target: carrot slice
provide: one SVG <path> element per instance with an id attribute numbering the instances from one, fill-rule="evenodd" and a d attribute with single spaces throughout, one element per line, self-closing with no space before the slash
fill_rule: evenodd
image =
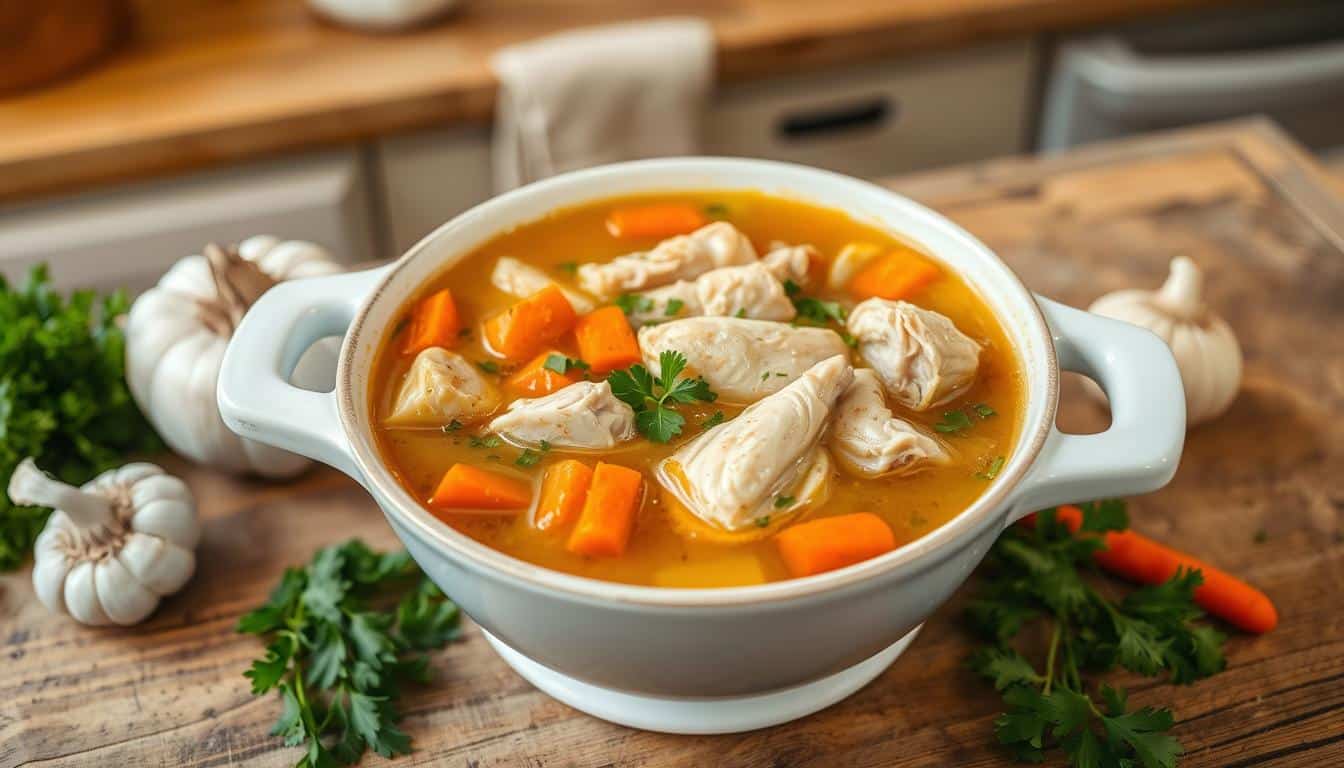
<path id="1" fill-rule="evenodd" d="M 575 328 L 575 333 L 581 358 L 590 365 L 593 372 L 599 374 L 626 367 L 640 361 L 641 355 L 637 340 L 623 311 L 617 306 L 608 306 L 596 310 L 578 319 Z"/>
<path id="2" fill-rule="evenodd" d="M 572 306 L 559 287 L 552 284 L 523 300 L 516 303 L 504 312 L 489 319 L 484 325 L 484 334 L 492 349 L 508 359 L 521 359 L 533 354 L 541 348 L 555 341 L 573 328 L 576 316 Z"/>
<path id="3" fill-rule="evenodd" d="M 941 275 L 940 268 L 909 250 L 898 250 L 875 259 L 860 270 L 849 283 L 849 292 L 858 299 L 877 297 L 893 300 L 908 298 L 931 283 Z"/>
<path id="4" fill-rule="evenodd" d="M 460 463 L 453 465 L 445 474 L 429 501 L 430 505 L 442 509 L 509 510 L 523 509 L 529 506 L 531 499 L 531 487 L 524 481 L 464 464 Z"/>
<path id="5" fill-rule="evenodd" d="M 545 366 L 552 355 L 566 360 L 568 358 L 562 353 L 553 350 L 542 353 L 512 375 L 505 379 L 504 386 L 517 397 L 533 398 L 547 395 L 582 379 L 577 373 L 570 371 L 560 373 Z"/>
<path id="6" fill-rule="evenodd" d="M 808 576 L 848 566 L 893 550 L 896 545 L 894 534 L 882 519 L 872 513 L 856 513 L 818 519 L 792 526 L 779 533 L 775 538 L 778 549 L 788 571 L 795 577 Z"/>
<path id="7" fill-rule="evenodd" d="M 1277 625 L 1278 615 L 1273 603 L 1264 593 L 1230 574 L 1187 554 L 1168 547 L 1132 531 L 1107 531 L 1102 539 L 1106 547 L 1094 554 L 1094 560 L 1105 570 L 1123 578 L 1143 584 L 1156 585 L 1167 581 L 1180 569 L 1201 570 L 1204 583 L 1194 591 L 1195 602 L 1211 614 L 1247 632 L 1262 633 L 1270 631 Z M 1076 534 L 1081 527 L 1083 514 L 1081 509 L 1072 505 L 1063 505 L 1056 509 L 1057 519 Z M 1034 526 L 1036 518 L 1032 515 L 1022 520 L 1025 525 Z"/>
<path id="8" fill-rule="evenodd" d="M 541 530 L 565 526 L 577 518 L 581 512 L 595 472 L 579 460 L 564 460 L 548 467 L 542 482 L 540 497 L 534 519 L 534 526 Z"/>
<path id="9" fill-rule="evenodd" d="M 686 204 L 652 204 L 617 208 L 611 212 L 606 221 L 606 226 L 610 234 L 619 238 L 636 238 L 667 237 L 689 233 L 707 224 L 709 220 L 699 208 Z"/>
<path id="10" fill-rule="evenodd" d="M 617 556 L 625 551 L 635 515 L 640 504 L 643 478 L 639 471 L 622 466 L 599 462 L 594 470 L 592 480 L 577 523 L 567 543 L 567 548 L 574 553 L 587 556 Z"/>
<path id="11" fill-rule="evenodd" d="M 445 288 L 419 301 L 414 307 L 402 348 L 403 354 L 414 355 L 430 347 L 451 347 L 457 342 L 461 328 L 458 313 L 450 290 Z"/>

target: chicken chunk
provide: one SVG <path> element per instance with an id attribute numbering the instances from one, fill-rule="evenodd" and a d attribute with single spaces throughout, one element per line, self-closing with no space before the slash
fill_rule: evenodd
<path id="1" fill-rule="evenodd" d="M 824 487 L 829 461 L 819 443 L 835 404 L 853 379 L 853 370 L 845 356 L 837 355 L 815 364 L 790 385 L 748 407 L 738 417 L 691 440 L 657 466 L 658 480 L 678 501 L 703 522 L 730 531 L 744 530 L 769 517 L 793 513 L 824 500 L 817 490 Z M 778 499 L 788 502 L 777 507 Z"/>
<path id="2" fill-rule="evenodd" d="M 554 447 L 596 450 L 609 449 L 636 436 L 635 415 L 630 406 L 615 397 L 608 383 L 583 381 L 569 385 L 549 395 L 539 398 L 515 400 L 505 412 L 490 422 L 489 429 L 512 443 L 527 446 L 539 446 L 543 441 Z"/>
<path id="3" fill-rule="evenodd" d="M 806 286 L 809 282 L 812 265 L 820 261 L 820 255 L 816 248 L 811 245 L 790 246 L 782 244 L 775 244 L 772 248 L 761 260 L 766 267 L 780 282 L 791 281 L 799 286 Z"/>
<path id="4" fill-rule="evenodd" d="M 724 402 L 735 404 L 752 403 L 784 388 L 817 363 L 834 356 L 848 356 L 849 349 L 838 334 L 828 329 L 812 327 L 796 327 L 780 323 L 729 317 L 695 317 L 640 328 L 638 339 L 646 366 L 656 371 L 660 353 L 666 350 L 677 350 L 687 357 L 689 374 L 702 376 Z"/>
<path id="5" fill-rule="evenodd" d="M 681 280 L 689 280 L 718 267 L 748 264 L 757 260 L 757 255 L 749 239 L 729 223 L 720 221 L 709 224 L 687 235 L 680 235 L 663 241 L 650 251 L 632 253 L 605 263 L 582 264 L 578 269 L 579 285 L 588 292 L 607 301 L 624 292 L 641 291 L 666 285 Z"/>
<path id="6" fill-rule="evenodd" d="M 460 355 L 439 347 L 429 347 L 417 355 L 400 388 L 391 412 L 384 423 L 398 427 L 442 427 L 456 420 L 466 422 L 489 415 L 500 405 L 501 397 L 495 386 L 481 374 L 477 367 Z"/>
<path id="7" fill-rule="evenodd" d="M 637 325 L 666 321 L 669 317 L 728 316 L 787 322 L 797 314 L 780 280 L 775 277 L 762 261 L 745 265 L 719 268 L 702 274 L 693 281 L 679 281 L 668 286 L 641 293 L 634 312 L 630 313 L 631 321 Z M 679 305 L 669 304 L 669 300 L 681 301 Z M 678 311 L 668 314 L 673 306 Z"/>
<path id="8" fill-rule="evenodd" d="M 632 325 L 636 327 L 653 323 L 664 322 L 677 317 L 687 317 L 703 315 L 694 281 L 681 280 L 663 287 L 640 293 L 627 316 Z"/>
<path id="9" fill-rule="evenodd" d="M 838 463 L 849 472 L 860 477 L 875 477 L 893 474 L 907 474 L 930 464 L 944 464 L 952 459 L 946 448 L 935 438 L 925 434 L 913 425 L 893 415 L 885 403 L 882 382 L 871 369 L 856 369 L 853 381 L 842 396 L 836 408 L 828 443 Z"/>
<path id="10" fill-rule="evenodd" d="M 491 273 L 491 283 L 502 292 L 521 298 L 530 296 L 552 284 L 558 284 L 542 270 L 510 257 L 500 257 Z M 585 314 L 596 308 L 596 303 L 578 291 L 563 286 L 559 286 L 576 313 Z"/>
<path id="11" fill-rule="evenodd" d="M 976 342 L 959 331 L 949 318 L 906 302 L 872 298 L 859 303 L 848 316 L 847 329 L 857 340 L 859 353 L 872 366 L 890 394 L 902 405 L 921 411 L 952 399 L 971 385 L 977 373 L 980 349 Z"/>

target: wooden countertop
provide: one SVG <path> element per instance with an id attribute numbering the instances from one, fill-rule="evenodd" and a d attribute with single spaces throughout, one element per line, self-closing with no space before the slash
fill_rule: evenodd
<path id="1" fill-rule="evenodd" d="M 946 212 L 996 249 L 1035 290 L 1079 306 L 1119 285 L 1157 285 L 1171 256 L 1190 253 L 1210 272 L 1209 297 L 1239 333 L 1247 358 L 1243 389 L 1228 415 L 1191 433 L 1174 484 L 1130 505 L 1134 527 L 1238 574 L 1267 591 L 1282 612 L 1280 628 L 1260 638 L 1234 634 L 1227 647 L 1228 670 L 1187 688 L 1122 677 L 1138 703 L 1173 706 L 1186 767 L 1344 765 L 1344 608 L 1337 591 L 1344 582 L 1344 385 L 1344 304 L 1344 206 L 1311 160 L 1268 123 L 1240 123 L 1110 145 L 1041 160 L 1015 159 L 890 181 L 891 186 Z M 199 572 L 184 592 L 166 601 L 148 623 L 133 629 L 89 629 L 48 613 L 35 602 L 27 571 L 0 576 L 0 766 L 291 765 L 297 755 L 267 733 L 280 708 L 277 697 L 252 698 L 242 673 L 263 648 L 256 638 L 232 633 L 238 615 L 261 602 L 286 565 L 306 562 L 319 547 L 356 535 L 381 548 L 397 542 L 368 495 L 335 471 L 316 470 L 290 485 L 237 481 L 172 460 L 169 469 L 186 474 L 206 517 Z M 407 691 L 402 708 L 416 751 L 396 765 L 567 766 L 983 766 L 1008 764 L 991 736 L 999 698 L 961 666 L 971 644 L 958 619 L 965 589 L 932 617 L 905 656 L 860 693 L 821 713 L 772 729 L 727 737 L 676 737 L 632 730 L 591 719 L 533 689 L 496 657 L 474 626 L 434 659 L 435 683 Z M 1061 418 L 1066 428 L 1099 428 L 1101 416 L 1074 387 L 1066 389 Z"/>
<path id="2" fill-rule="evenodd" d="M 0 101 L 0 201 L 30 198 L 300 149 L 328 145 L 432 125 L 487 119 L 493 110 L 495 83 L 487 61 L 500 46 L 574 27 L 663 15 L 700 15 L 712 21 L 718 41 L 720 77 L 733 80 L 868 60 L 887 55 L 1066 28 L 1231 2 L 1224 0 L 852 0 L 843 3 L 778 0 L 466 0 L 459 15 L 423 30 L 398 35 L 364 34 L 324 23 L 308 12 L 302 0 L 134 0 L 140 21 L 134 42 L 102 65 L 77 79 Z"/>

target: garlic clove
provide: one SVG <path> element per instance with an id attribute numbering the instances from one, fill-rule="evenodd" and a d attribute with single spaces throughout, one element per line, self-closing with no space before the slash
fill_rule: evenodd
<path id="1" fill-rule="evenodd" d="M 155 464 L 144 462 L 135 462 L 123 466 L 115 471 L 115 482 L 121 485 L 131 486 L 149 477 L 164 474 L 164 470 Z"/>
<path id="2" fill-rule="evenodd" d="M 262 234 L 250 237 L 240 242 L 237 247 L 239 255 L 246 260 L 257 262 L 271 249 L 281 242 L 276 236 Z"/>
<path id="3" fill-rule="evenodd" d="M 155 500 L 174 500 L 189 504 L 193 502 L 193 497 L 185 482 L 179 478 L 165 474 L 158 474 L 143 479 L 135 483 L 130 490 L 132 507 L 140 508 Z"/>
<path id="4" fill-rule="evenodd" d="M 159 595 L 173 594 L 186 583 L 194 573 L 195 557 L 191 551 L 167 542 L 156 536 L 133 533 L 126 541 L 118 557 L 124 567 L 147 589 Z"/>
<path id="5" fill-rule="evenodd" d="M 64 601 L 69 614 L 78 621 L 87 625 L 97 626 L 110 624 L 111 620 L 107 615 L 99 603 L 94 580 L 94 564 L 89 561 L 80 561 L 71 568 L 64 583 Z"/>
<path id="6" fill-rule="evenodd" d="M 132 625 L 144 619 L 154 610 L 160 598 L 141 585 L 117 558 L 106 558 L 98 562 L 93 570 L 97 600 L 110 620 L 118 625 Z"/>
<path id="7" fill-rule="evenodd" d="M 34 590 L 40 602 L 51 611 L 65 613 L 64 584 L 72 565 L 60 543 L 61 533 L 69 523 L 63 512 L 57 510 L 52 513 L 46 528 L 39 534 L 34 546 L 34 559 L 33 578 Z"/>
<path id="8" fill-rule="evenodd" d="M 142 506 L 137 507 L 131 521 L 131 528 L 135 531 L 161 537 L 185 549 L 194 549 L 200 538 L 200 525 L 191 508 L 180 501 L 170 500 L 153 500 Z"/>

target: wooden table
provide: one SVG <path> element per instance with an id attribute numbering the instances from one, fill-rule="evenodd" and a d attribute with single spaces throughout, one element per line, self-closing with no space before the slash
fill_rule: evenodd
<path id="1" fill-rule="evenodd" d="M 1208 6 L 1244 4 L 1251 0 L 850 0 L 839 2 L 772 0 L 467 0 L 454 18 L 403 34 L 368 34 L 325 23 L 309 12 L 303 0 L 133 0 L 138 22 L 133 43 L 90 72 L 61 84 L 0 100 L 0 202 L 88 188 L 91 184 L 128 180 L 464 120 L 484 120 L 492 114 L 496 85 L 488 60 L 502 46 L 572 28 L 660 16 L 702 16 L 715 27 L 720 77 L 728 81 L 811 70 L 898 54 L 1050 32 Z M 0 29 L 0 61 L 4 61 L 4 33 Z"/>
<path id="2" fill-rule="evenodd" d="M 1136 140 L 1040 160 L 1016 159 L 897 180 L 891 186 L 937 207 L 986 240 L 1040 292 L 1079 305 L 1120 284 L 1159 284 L 1170 256 L 1189 253 L 1211 272 L 1209 294 L 1241 336 L 1248 362 L 1243 389 L 1232 411 L 1219 421 L 1191 432 L 1176 482 L 1130 507 L 1136 528 L 1225 567 L 1265 589 L 1282 610 L 1282 625 L 1268 636 L 1231 638 L 1227 672 L 1186 688 L 1120 677 L 1141 704 L 1171 704 L 1180 720 L 1175 733 L 1189 750 L 1183 766 L 1344 765 L 1344 351 L 1344 208 L 1311 160 L 1269 124 L 1250 122 Z M 150 622 L 133 629 L 87 629 L 46 613 L 34 600 L 26 572 L 0 578 L 0 766 L 51 762 L 65 766 L 288 765 L 297 755 L 266 734 L 280 707 L 277 697 L 252 698 L 242 672 L 262 648 L 256 639 L 232 634 L 238 615 L 261 601 L 286 565 L 306 561 L 316 548 L 355 535 L 383 548 L 397 544 L 375 506 L 350 481 L 323 469 L 287 486 L 238 481 L 172 461 L 172 470 L 187 473 L 207 519 L 199 573 L 184 593 L 167 600 Z M 511 766 L 968 766 L 1005 764 L 990 735 L 998 698 L 961 666 L 970 644 L 957 619 L 962 595 L 935 615 L 903 659 L 855 697 L 800 722 L 744 735 L 692 738 L 639 732 L 591 719 L 537 692 L 496 658 L 474 627 L 435 660 L 436 683 L 407 693 L 404 725 L 417 750 L 398 765 Z M 1062 422 L 1075 428 L 1096 428 L 1104 418 L 1071 387 Z"/>

